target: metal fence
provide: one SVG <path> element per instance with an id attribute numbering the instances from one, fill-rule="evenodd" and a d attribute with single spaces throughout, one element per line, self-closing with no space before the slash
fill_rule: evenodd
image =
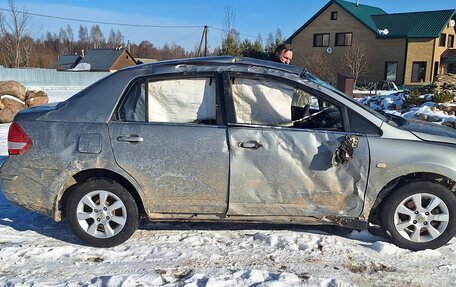
<path id="1" fill-rule="evenodd" d="M 27 87 L 38 86 L 74 87 L 85 87 L 110 74 L 109 72 L 69 72 L 57 71 L 53 69 L 29 68 L 5 68 L 0 65 L 0 81 L 13 80 L 18 82 Z"/>

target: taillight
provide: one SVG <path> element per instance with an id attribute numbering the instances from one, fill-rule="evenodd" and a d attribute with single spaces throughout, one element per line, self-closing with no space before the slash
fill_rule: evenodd
<path id="1" fill-rule="evenodd" d="M 20 126 L 17 122 L 13 122 L 10 127 L 9 129 L 8 136 L 8 151 L 9 155 L 21 155 L 26 153 L 32 146 L 32 142 L 28 136 Z"/>

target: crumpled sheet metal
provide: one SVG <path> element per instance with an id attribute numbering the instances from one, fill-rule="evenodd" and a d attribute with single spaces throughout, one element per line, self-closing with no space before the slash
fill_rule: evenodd
<path id="1" fill-rule="evenodd" d="M 362 212 L 369 165 L 369 157 L 367 139 L 363 137 L 359 137 L 359 144 L 354 153 L 353 159 L 345 165 L 334 167 L 331 163 L 333 153 L 339 146 L 345 135 L 324 132 L 274 128 L 269 129 L 261 128 L 230 128 L 229 133 L 231 153 L 230 198 L 229 215 L 268 215 L 309 216 L 321 217 L 330 216 L 358 216 Z M 239 147 L 237 143 L 254 140 L 263 145 L 259 149 L 253 150 Z"/>

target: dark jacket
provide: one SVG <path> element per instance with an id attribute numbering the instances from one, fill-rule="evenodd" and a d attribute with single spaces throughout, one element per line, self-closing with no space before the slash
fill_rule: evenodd
<path id="1" fill-rule="evenodd" d="M 274 53 L 270 55 L 269 60 L 274 62 L 281 63 L 283 62 L 281 61 L 280 60 L 275 54 L 276 53 Z"/>

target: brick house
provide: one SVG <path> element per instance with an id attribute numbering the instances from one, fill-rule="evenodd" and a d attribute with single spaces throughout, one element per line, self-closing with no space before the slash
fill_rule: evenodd
<path id="1" fill-rule="evenodd" d="M 370 55 L 370 63 L 368 75 L 360 81 L 372 82 L 387 79 L 409 86 L 432 82 L 437 74 L 449 72 L 454 72 L 456 60 L 454 56 L 455 40 L 455 10 L 449 10 L 388 14 L 380 8 L 339 0 L 331 0 L 291 36 L 287 41 L 293 45 L 294 54 L 293 63 L 306 67 L 306 59 L 315 55 L 315 51 L 320 51 L 323 57 L 328 57 L 328 61 L 334 74 L 327 80 L 335 81 L 337 72 L 343 72 L 343 63 L 344 53 L 357 41 L 366 45 Z"/>

